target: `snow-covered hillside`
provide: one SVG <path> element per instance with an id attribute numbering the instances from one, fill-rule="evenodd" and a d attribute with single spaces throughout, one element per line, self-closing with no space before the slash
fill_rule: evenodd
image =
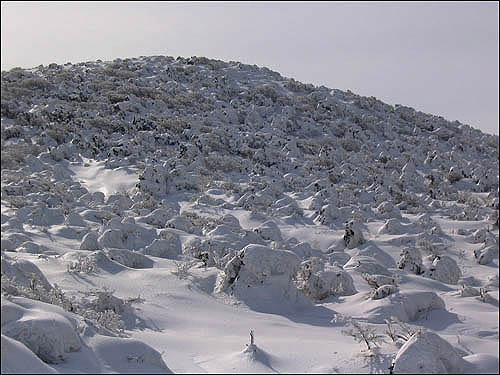
<path id="1" fill-rule="evenodd" d="M 42 372 L 67 373 L 263 372 L 364 373 L 498 373 L 499 319 L 498 136 L 488 135 L 463 124 L 340 90 L 303 84 L 266 68 L 199 57 L 179 58 L 156 56 L 19 69 L 2 72 L 1 131 L 2 373 Z"/>

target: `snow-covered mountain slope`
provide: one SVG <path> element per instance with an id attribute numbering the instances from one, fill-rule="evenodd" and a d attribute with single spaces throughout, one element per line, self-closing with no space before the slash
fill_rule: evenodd
<path id="1" fill-rule="evenodd" d="M 176 58 L 157 56 L 2 71 L 1 132 L 2 372 L 200 372 L 313 372 L 340 373 L 429 372 L 498 373 L 498 166 L 498 136 L 488 135 L 463 124 L 348 92 L 303 84 L 265 68 L 198 57 Z"/>

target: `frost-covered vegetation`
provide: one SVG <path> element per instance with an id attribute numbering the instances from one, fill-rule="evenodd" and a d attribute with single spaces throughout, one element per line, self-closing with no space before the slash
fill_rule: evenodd
<path id="1" fill-rule="evenodd" d="M 183 58 L 156 56 L 10 70 L 1 74 L 2 372 L 222 372 L 384 372 L 498 372 L 498 136 L 487 135 L 466 125 L 399 105 L 388 105 L 374 98 L 298 82 L 266 68 L 199 57 Z M 359 348 L 346 334 L 367 347 L 368 353 L 359 363 Z M 251 342 L 243 352 L 235 351 L 246 338 L 251 329 Z M 253 343 L 253 328 L 259 333 L 259 347 Z M 460 346 L 451 341 L 460 333 Z M 298 342 L 312 342 L 308 350 Z"/>

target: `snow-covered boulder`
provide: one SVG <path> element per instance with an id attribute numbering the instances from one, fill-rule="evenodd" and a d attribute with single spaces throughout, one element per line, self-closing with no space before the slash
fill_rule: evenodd
<path id="1" fill-rule="evenodd" d="M 393 374 L 400 374 L 412 373 L 417 374 L 452 374 L 463 373 L 467 366 L 466 362 L 453 347 L 451 344 L 435 333 L 427 330 L 420 330 L 413 335 L 399 350 L 394 361 Z"/>

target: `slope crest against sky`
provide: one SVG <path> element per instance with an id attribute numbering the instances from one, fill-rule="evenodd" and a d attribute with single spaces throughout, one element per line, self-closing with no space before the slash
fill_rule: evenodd
<path id="1" fill-rule="evenodd" d="M 498 2 L 446 3 L 248 3 L 127 3 L 51 2 L 27 3 L 2 2 L 2 70 L 18 67 L 29 68 L 41 64 L 89 61 L 98 59 L 107 60 L 141 55 L 202 56 L 228 61 L 234 60 L 266 67 L 303 82 L 351 91 L 364 96 L 374 96 L 390 104 L 403 104 L 425 112 L 442 116 L 451 121 L 458 120 L 489 133 L 498 134 Z"/>

